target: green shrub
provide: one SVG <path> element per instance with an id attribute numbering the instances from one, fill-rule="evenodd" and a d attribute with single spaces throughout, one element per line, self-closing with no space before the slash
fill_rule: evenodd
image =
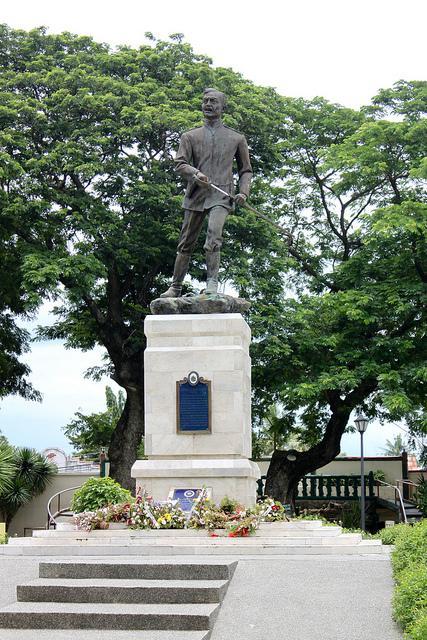
<path id="1" fill-rule="evenodd" d="M 401 535 L 406 535 L 407 530 L 411 528 L 409 525 L 402 523 L 394 526 L 385 528 L 378 532 L 377 537 L 381 540 L 384 545 L 394 545 L 397 539 Z"/>
<path id="2" fill-rule="evenodd" d="M 84 483 L 74 494 L 71 503 L 71 509 L 76 513 L 80 513 L 84 511 L 94 511 L 110 504 L 114 504 L 126 502 L 131 500 L 131 493 L 111 478 L 107 477 L 103 478 L 91 478 Z"/>
<path id="3" fill-rule="evenodd" d="M 385 481 L 385 473 L 382 469 L 378 469 L 372 473 L 375 480 L 384 481 Z"/>
<path id="4" fill-rule="evenodd" d="M 349 505 L 344 506 L 342 513 L 342 524 L 343 528 L 352 530 L 356 529 L 360 526 L 361 516 L 360 506 L 358 502 L 354 502 Z"/>
<path id="5" fill-rule="evenodd" d="M 413 624 L 409 627 L 408 632 L 405 636 L 408 640 L 427 640 L 427 609 L 426 611 L 422 611 Z"/>
<path id="6" fill-rule="evenodd" d="M 393 599 L 393 610 L 396 621 L 400 623 L 404 629 L 415 622 L 421 611 L 427 610 L 427 564 L 414 564 L 407 567 L 400 575 Z"/>
<path id="7" fill-rule="evenodd" d="M 402 530 L 401 534 L 397 538 L 395 542 L 396 546 L 395 550 L 392 556 L 392 563 L 395 577 L 399 583 L 401 571 L 403 571 L 413 563 L 422 564 L 427 563 L 427 518 L 414 525 Z"/>
<path id="8" fill-rule="evenodd" d="M 420 510 L 423 513 L 424 517 L 427 517 L 427 479 L 420 475 L 418 482 L 418 487 L 414 497 L 415 499 L 416 505 Z"/>

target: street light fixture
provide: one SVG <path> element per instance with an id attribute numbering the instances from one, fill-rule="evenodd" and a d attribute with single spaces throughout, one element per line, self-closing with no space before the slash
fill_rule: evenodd
<path id="1" fill-rule="evenodd" d="M 368 418 L 361 413 L 358 413 L 355 422 L 356 427 L 360 434 L 361 438 L 361 458 L 360 456 L 361 464 L 361 529 L 365 532 L 365 486 L 364 463 L 363 434 L 365 433 L 369 422 Z"/>

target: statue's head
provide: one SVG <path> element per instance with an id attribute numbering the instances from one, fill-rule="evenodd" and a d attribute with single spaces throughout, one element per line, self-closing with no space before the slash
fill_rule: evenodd
<path id="1" fill-rule="evenodd" d="M 203 93 L 202 110 L 205 117 L 210 118 L 214 118 L 221 117 L 226 105 L 226 98 L 225 94 L 213 88 L 206 88 Z"/>

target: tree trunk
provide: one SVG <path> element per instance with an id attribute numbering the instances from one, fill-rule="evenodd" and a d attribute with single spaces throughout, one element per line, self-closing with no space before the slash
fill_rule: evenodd
<path id="1" fill-rule="evenodd" d="M 331 462 L 340 453 L 340 441 L 346 427 L 351 411 L 347 406 L 341 406 L 332 413 L 325 431 L 323 439 L 309 450 L 302 452 L 294 451 L 274 451 L 268 468 L 265 489 L 265 494 L 281 502 L 289 503 L 294 510 L 297 487 L 300 481 L 305 475 Z M 289 460 L 290 453 L 293 459 Z"/>
<path id="2" fill-rule="evenodd" d="M 299 482 L 306 474 L 324 466 L 333 460 L 340 452 L 340 442 L 351 415 L 351 411 L 367 398 L 377 387 L 377 379 L 368 379 L 361 382 L 346 398 L 342 399 L 337 391 L 329 392 L 328 399 L 331 410 L 331 414 L 323 436 L 322 440 L 310 449 L 304 452 L 290 451 L 274 451 L 268 468 L 265 489 L 265 494 L 279 501 L 289 503 L 294 508 L 297 488 Z M 290 453 L 294 459 L 289 460 Z"/>
<path id="3" fill-rule="evenodd" d="M 124 487 L 135 493 L 135 481 L 131 477 L 131 468 L 137 457 L 137 451 L 144 433 L 144 405 L 143 386 L 139 385 L 138 387 L 126 388 L 127 398 L 123 412 L 113 433 L 108 451 L 108 455 L 110 463 L 110 476 L 112 477 Z"/>
<path id="4" fill-rule="evenodd" d="M 267 473 L 265 488 L 265 494 L 281 502 L 293 505 L 294 499 L 294 492 L 300 479 L 304 475 L 297 471 L 299 467 L 287 460 L 288 451 L 275 450 L 273 453 Z"/>

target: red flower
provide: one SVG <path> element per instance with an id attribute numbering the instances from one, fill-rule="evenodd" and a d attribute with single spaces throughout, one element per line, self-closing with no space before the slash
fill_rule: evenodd
<path id="1" fill-rule="evenodd" d="M 215 538 L 219 537 L 218 534 L 212 533 L 208 534 L 211 535 L 209 536 Z"/>

